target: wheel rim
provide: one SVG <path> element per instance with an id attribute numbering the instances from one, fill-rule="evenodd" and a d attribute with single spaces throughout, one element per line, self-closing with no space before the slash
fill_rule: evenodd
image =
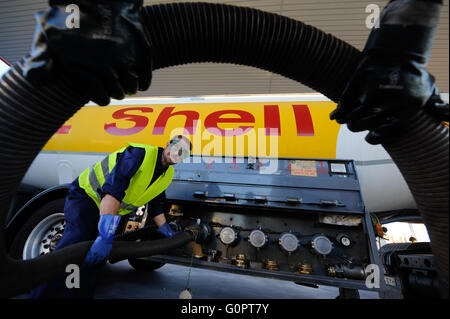
<path id="1" fill-rule="evenodd" d="M 56 213 L 51 215 L 50 215 L 37 224 L 32 231 L 28 237 L 25 243 L 22 256 L 24 260 L 35 258 L 41 255 L 49 254 L 54 248 L 61 237 L 62 232 L 65 226 L 64 213 Z"/>

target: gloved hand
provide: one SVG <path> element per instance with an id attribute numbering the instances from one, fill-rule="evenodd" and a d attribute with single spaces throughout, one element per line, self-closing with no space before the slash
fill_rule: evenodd
<path id="1" fill-rule="evenodd" d="M 123 99 L 125 94 L 133 94 L 140 90 L 147 90 L 151 82 L 152 62 L 151 53 L 151 42 L 143 23 L 142 12 L 143 0 L 50 0 L 50 7 L 46 10 L 36 14 L 37 24 L 31 52 L 23 67 L 23 74 L 28 80 L 39 83 L 53 77 L 56 73 L 68 80 L 70 84 L 86 101 L 91 100 L 100 105 L 108 105 L 111 97 L 117 99 Z M 68 4 L 77 4 L 80 10 L 79 28 L 72 28 L 66 21 L 72 13 L 65 11 Z"/>
<path id="2" fill-rule="evenodd" d="M 330 114 L 330 118 L 341 124 L 347 123 L 350 130 L 354 132 L 358 131 L 369 130 L 366 140 L 371 144 L 388 143 L 407 132 L 408 121 L 423 108 L 440 120 L 448 120 L 448 106 L 442 102 L 433 76 L 426 71 L 425 64 L 428 60 L 441 4 L 434 2 L 427 2 L 420 0 L 398 1 L 391 1 L 384 10 L 380 19 L 380 28 L 373 30 L 363 51 L 364 55 L 356 71 L 347 85 L 339 102 L 337 109 Z M 420 15 L 422 19 L 413 20 L 414 15 Z"/>
<path id="3" fill-rule="evenodd" d="M 167 222 L 163 224 L 163 225 L 159 227 L 157 231 L 161 234 L 165 236 L 166 237 L 172 237 L 178 234 L 177 232 L 173 230 Z"/>
<path id="4" fill-rule="evenodd" d="M 112 243 L 115 235 L 116 230 L 119 224 L 121 217 L 120 215 L 101 215 L 98 225 L 99 234 L 95 241 L 88 252 L 86 256 L 84 261 L 83 266 L 91 266 L 102 263 L 106 260 L 110 253 L 112 247 Z"/>

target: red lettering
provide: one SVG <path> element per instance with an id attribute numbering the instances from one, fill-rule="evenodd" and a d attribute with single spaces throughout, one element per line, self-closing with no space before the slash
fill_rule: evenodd
<path id="1" fill-rule="evenodd" d="M 121 119 L 134 122 L 136 124 L 130 128 L 122 129 L 117 127 L 116 123 L 106 123 L 104 126 L 105 131 L 112 135 L 121 136 L 132 135 L 137 133 L 143 130 L 148 124 L 148 117 L 140 115 L 127 114 L 124 112 L 131 111 L 140 111 L 144 113 L 149 113 L 153 112 L 153 108 L 143 107 L 134 107 L 130 108 L 121 109 L 113 113 L 112 116 L 115 119 Z"/>
<path id="2" fill-rule="evenodd" d="M 245 111 L 237 110 L 225 110 L 221 111 L 217 111 L 209 114 L 205 120 L 205 128 L 213 134 L 223 136 L 234 136 L 241 135 L 246 133 L 254 127 L 252 126 L 240 126 L 237 128 L 232 130 L 226 129 L 228 130 L 220 129 L 218 126 L 219 123 L 254 123 L 255 121 L 254 116 L 250 113 Z M 239 116 L 239 118 L 222 118 L 220 117 L 226 114 L 234 114 Z"/>
<path id="3" fill-rule="evenodd" d="M 293 105 L 293 108 L 296 121 L 297 129 L 297 136 L 315 136 L 313 123 L 309 109 L 307 105 Z"/>
<path id="4" fill-rule="evenodd" d="M 281 134 L 280 117 L 278 105 L 265 105 L 264 108 L 265 130 L 266 137 L 267 136 L 275 135 L 280 136 Z"/>
<path id="5" fill-rule="evenodd" d="M 69 134 L 72 126 L 70 125 L 65 125 L 61 126 L 55 134 Z"/>
<path id="6" fill-rule="evenodd" d="M 195 135 L 195 123 L 199 118 L 199 113 L 195 111 L 180 111 L 172 113 L 175 107 L 165 107 L 162 111 L 158 117 L 153 130 L 153 135 L 163 135 L 167 124 L 168 119 L 173 116 L 182 115 L 186 116 L 186 120 L 184 130 L 185 134 L 190 135 Z"/>
<path id="7" fill-rule="evenodd" d="M 324 169 L 323 161 L 319 161 L 321 168 L 317 171 L 320 173 L 325 174 L 329 173 L 327 172 L 329 171 Z"/>

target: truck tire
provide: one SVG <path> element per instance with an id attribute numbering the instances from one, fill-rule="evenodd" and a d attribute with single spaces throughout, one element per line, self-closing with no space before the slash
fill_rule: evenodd
<path id="1" fill-rule="evenodd" d="M 140 259 L 134 258 L 136 259 L 128 259 L 129 264 L 136 270 L 139 271 L 152 271 L 160 268 L 165 265 L 165 263 L 155 262 L 149 261 L 144 259 Z"/>
<path id="2" fill-rule="evenodd" d="M 31 259 L 51 252 L 57 242 L 57 238 L 61 236 L 65 225 L 64 218 L 64 210 L 65 198 L 58 198 L 38 208 L 22 226 L 13 241 L 10 250 L 10 254 L 13 258 L 22 259 Z"/>

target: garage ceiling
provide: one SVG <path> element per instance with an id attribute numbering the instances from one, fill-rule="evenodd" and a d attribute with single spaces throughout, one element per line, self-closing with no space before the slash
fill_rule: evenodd
<path id="1" fill-rule="evenodd" d="M 153 83 L 149 91 L 140 93 L 139 96 L 184 96 L 238 94 L 257 94 L 300 93 L 313 92 L 311 89 L 281 76 L 249 67 L 232 65 L 210 64 L 196 64 L 179 66 L 155 71 Z M 206 2 L 221 3 L 250 7 L 283 15 L 314 26 L 339 38 L 348 42 L 357 48 L 362 49 L 370 31 L 366 26 L 365 22 L 368 14 L 365 10 L 368 4 L 375 4 L 382 8 L 388 1 L 332 0 L 253 0 L 249 1 L 235 0 Z M 13 63 L 28 52 L 32 38 L 35 22 L 33 15 L 36 11 L 44 9 L 47 5 L 47 0 L 0 0 L 0 55 Z M 437 83 L 442 92 L 449 92 L 449 28 L 448 1 L 445 2 L 428 69 L 436 77 Z M 146 5 L 175 2 L 187 2 L 187 1 L 144 1 Z"/>

